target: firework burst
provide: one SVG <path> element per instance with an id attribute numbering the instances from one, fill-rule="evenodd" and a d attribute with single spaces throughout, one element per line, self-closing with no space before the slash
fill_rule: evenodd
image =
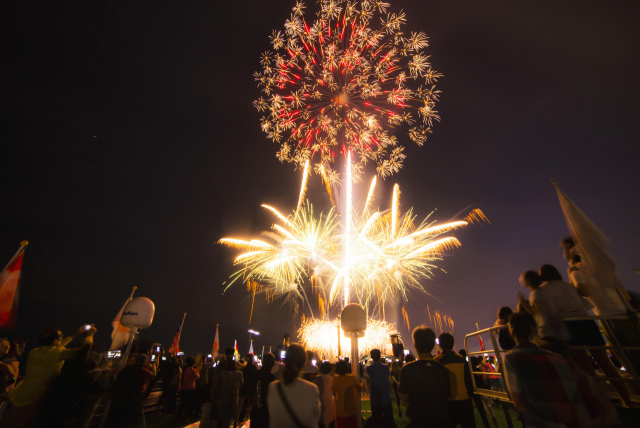
<path id="1" fill-rule="evenodd" d="M 340 342 L 342 354 L 348 354 L 351 346 L 351 339 L 345 336 L 340 329 L 340 320 L 306 319 L 298 331 L 298 339 L 303 345 L 305 349 L 314 351 L 323 359 L 333 359 L 338 357 L 338 335 L 340 335 Z M 393 324 L 383 321 L 368 319 L 367 326 L 364 337 L 358 338 L 359 351 L 361 357 L 369 354 L 372 349 L 379 349 L 384 353 L 390 341 L 390 336 L 398 333 Z"/>
<path id="2" fill-rule="evenodd" d="M 389 4 L 381 1 L 322 0 L 315 19 L 307 22 L 304 3 L 297 2 L 290 19 L 286 21 L 284 32 L 274 30 L 270 40 L 274 50 L 265 52 L 261 58 L 262 71 L 254 75 L 265 95 L 253 103 L 259 111 L 267 113 L 262 119 L 262 128 L 269 138 L 281 145 L 277 155 L 280 161 L 294 162 L 300 168 L 313 158 L 318 159 L 313 168 L 329 185 L 340 184 L 339 174 L 331 166 L 337 153 L 353 152 L 358 158 L 353 167 L 353 179 L 357 182 L 367 161 L 374 162 L 379 176 L 385 177 L 399 171 L 405 157 L 403 147 L 392 133 L 393 128 L 402 127 L 410 139 L 419 145 L 423 145 L 434 122 L 440 120 L 434 105 L 440 95 L 434 84 L 441 75 L 433 70 L 422 49 L 428 46 L 428 40 L 424 32 L 405 34 L 400 29 L 407 19 L 404 12 L 388 13 Z"/>
<path id="3" fill-rule="evenodd" d="M 426 291 L 422 284 L 433 275 L 433 271 L 446 250 L 459 246 L 460 242 L 448 233 L 473 221 L 486 219 L 480 210 L 474 210 L 466 219 L 443 224 L 427 219 L 418 224 L 411 208 L 402 216 L 400 212 L 400 186 L 394 186 L 392 206 L 388 213 L 370 212 L 376 179 L 373 179 L 363 213 L 359 216 L 349 204 L 348 215 L 340 222 L 333 207 L 327 215 L 314 215 L 313 206 L 308 203 L 287 216 L 267 205 L 262 206 L 276 216 L 280 223 L 272 225 L 272 231 L 264 232 L 261 240 L 245 240 L 225 237 L 218 242 L 245 251 L 235 259 L 235 264 L 242 267 L 233 277 L 227 288 L 237 281 L 252 282 L 255 296 L 256 284 L 271 297 L 278 296 L 289 297 L 297 310 L 300 300 L 313 313 L 310 294 L 318 294 L 321 319 L 327 319 L 333 302 L 342 294 L 346 304 L 353 297 L 368 310 L 378 308 L 378 314 L 388 299 L 406 300 L 408 289 Z M 305 173 L 299 199 L 304 200 L 306 177 Z"/>

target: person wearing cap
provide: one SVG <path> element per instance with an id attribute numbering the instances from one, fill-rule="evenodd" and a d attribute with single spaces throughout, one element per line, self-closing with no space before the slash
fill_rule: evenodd
<path id="1" fill-rule="evenodd" d="M 23 380 L 10 392 L 9 397 L 12 407 L 2 419 L 2 427 L 10 428 L 28 425 L 36 416 L 42 401 L 49 389 L 53 381 L 60 373 L 65 361 L 73 358 L 85 347 L 91 347 L 93 343 L 93 336 L 97 330 L 92 326 L 88 331 L 82 326 L 72 336 L 64 337 L 60 329 L 52 329 L 41 334 L 38 340 L 41 346 L 30 351 L 26 365 L 26 374 Z M 66 347 L 71 341 L 85 332 L 86 334 L 83 344 L 80 348 L 70 349 Z"/>

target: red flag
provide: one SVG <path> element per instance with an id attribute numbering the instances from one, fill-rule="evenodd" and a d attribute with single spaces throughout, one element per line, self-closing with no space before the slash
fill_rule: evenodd
<path id="1" fill-rule="evenodd" d="M 481 337 L 480 335 L 478 336 L 481 349 L 481 351 L 485 351 L 485 347 Z M 478 331 L 479 331 L 479 328 L 478 323 L 475 323 Z"/>
<path id="2" fill-rule="evenodd" d="M 217 324 L 216 328 L 216 332 L 213 345 L 212 352 L 212 357 L 214 361 L 219 357 L 219 337 L 218 328 L 219 324 Z"/>
<path id="3" fill-rule="evenodd" d="M 179 344 L 180 340 L 181 332 L 183 326 L 186 313 L 185 313 L 179 326 L 178 327 L 177 331 L 174 336 L 169 352 L 170 354 L 177 355 L 178 352 L 180 352 Z"/>
<path id="4" fill-rule="evenodd" d="M 19 250 L 19 255 L 12 260 L 0 274 L 0 327 L 9 330 L 14 329 L 16 325 L 19 291 L 19 286 L 24 252 Z"/>

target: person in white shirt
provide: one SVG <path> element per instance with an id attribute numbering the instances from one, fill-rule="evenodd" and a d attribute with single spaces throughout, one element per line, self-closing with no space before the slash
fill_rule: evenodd
<path id="1" fill-rule="evenodd" d="M 285 367 L 282 380 L 273 382 L 269 386 L 268 399 L 267 397 L 271 427 L 286 428 L 297 428 L 301 426 L 308 428 L 317 428 L 320 415 L 321 402 L 320 404 L 318 387 L 312 383 L 298 378 L 301 371 L 305 366 L 307 357 L 304 348 L 298 344 L 291 344 L 287 350 L 285 360 Z"/>

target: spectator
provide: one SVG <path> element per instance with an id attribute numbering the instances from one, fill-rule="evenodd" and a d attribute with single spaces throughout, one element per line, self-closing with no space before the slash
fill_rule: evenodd
<path id="1" fill-rule="evenodd" d="M 9 390 L 9 386 L 14 385 L 17 375 L 12 366 L 4 361 L 0 361 L 0 396 L 3 401 L 6 400 L 6 396 Z M 5 355 L 9 350 L 11 346 L 9 341 L 6 339 L 0 339 L 0 354 Z"/>
<path id="2" fill-rule="evenodd" d="M 194 415 L 199 415 L 203 404 L 208 395 L 210 385 L 208 382 L 209 377 L 208 374 L 209 370 L 212 369 L 213 363 L 211 358 L 207 357 L 204 363 L 202 363 L 199 372 L 199 376 L 196 382 L 196 387 L 194 399 Z"/>
<path id="3" fill-rule="evenodd" d="M 537 327 L 538 336 L 552 336 L 564 340 L 569 339 L 569 334 L 565 324 L 562 320 L 558 304 L 549 290 L 541 287 L 542 281 L 538 273 L 531 271 L 524 271 L 520 277 L 520 282 L 522 286 L 528 288 L 530 292 L 528 301 L 520 291 L 517 295 L 524 308 L 534 317 Z"/>
<path id="4" fill-rule="evenodd" d="M 19 366 L 20 364 L 19 359 L 22 355 L 24 351 L 26 341 L 22 340 L 14 340 L 10 342 L 9 350 L 2 354 L 3 355 L 0 359 L 0 362 L 4 363 L 12 367 L 15 378 L 15 382 L 8 384 L 6 388 L 7 392 L 12 390 L 18 382 L 22 380 L 22 378 L 19 374 Z M 2 389 L 2 385 L 6 380 L 3 382 L 1 378 L 3 374 L 0 374 L 0 392 Z"/>
<path id="5" fill-rule="evenodd" d="M 574 254 L 570 260 L 569 275 L 571 282 L 581 295 L 587 299 L 594 307 L 593 311 L 596 316 L 606 316 L 627 315 L 628 311 L 624 301 L 632 302 L 633 300 L 628 292 L 622 286 L 617 289 L 606 284 L 597 284 L 595 276 L 589 274 L 588 269 L 584 266 L 580 254 Z M 640 347 L 640 323 L 633 319 L 612 319 L 607 322 L 612 326 L 617 341 L 623 346 Z M 632 350 L 626 352 L 636 372 L 640 372 L 640 351 Z M 634 384 L 636 391 L 638 394 L 638 385 Z"/>
<path id="6" fill-rule="evenodd" d="M 240 422 L 244 421 L 245 416 L 246 416 L 249 404 L 253 401 L 253 396 L 255 392 L 256 385 L 255 376 L 258 370 L 254 363 L 254 354 L 247 354 L 245 359 L 246 363 L 242 370 L 244 383 L 239 393 L 240 394 L 237 419 Z"/>
<path id="7" fill-rule="evenodd" d="M 302 372 L 305 380 L 311 381 L 313 377 L 319 373 L 318 367 L 314 366 L 313 359 L 314 355 L 313 351 L 306 351 L 307 361 L 304 368 Z"/>
<path id="8" fill-rule="evenodd" d="M 281 352 L 277 349 L 275 355 L 274 353 L 275 362 L 274 366 L 272 368 L 272 372 L 277 380 L 282 380 L 283 370 L 284 372 L 284 366 L 281 362 Z"/>
<path id="9" fill-rule="evenodd" d="M 372 416 L 378 422 L 375 426 L 382 427 L 395 427 L 393 416 L 393 411 L 390 393 L 390 366 L 380 363 L 381 353 L 379 349 L 372 349 L 370 355 L 373 363 L 365 368 L 370 380 L 370 400 Z"/>
<path id="10" fill-rule="evenodd" d="M 539 348 L 529 340 L 531 328 L 525 317 L 520 314 L 512 314 L 509 324 L 510 331 L 516 342 L 516 347 L 507 353 L 504 359 L 506 380 L 512 400 L 516 408 L 521 414 L 527 427 L 532 428 L 562 427 L 589 428 L 594 426 L 588 414 L 569 366 L 562 357 Z"/>
<path id="11" fill-rule="evenodd" d="M 409 353 L 404 358 L 405 363 L 407 363 L 415 361 L 415 356 L 414 358 L 413 354 Z"/>
<path id="12" fill-rule="evenodd" d="M 519 313 L 526 317 L 531 327 L 532 337 L 529 339 L 533 340 L 537 335 L 537 327 L 535 319 L 531 314 L 526 308 L 522 301 L 519 301 L 517 305 L 517 313 Z"/>
<path id="13" fill-rule="evenodd" d="M 238 369 L 236 363 L 233 359 L 234 348 L 225 348 L 225 361 L 221 364 L 221 368 L 214 380 L 212 387 L 212 393 L 214 396 L 214 408 L 216 409 L 217 423 L 217 427 L 229 427 L 231 419 L 235 419 L 239 395 L 239 391 L 243 384 L 243 378 L 242 374 Z"/>
<path id="14" fill-rule="evenodd" d="M 172 414 L 176 411 L 177 403 L 177 397 L 180 381 L 182 377 L 181 373 L 182 371 L 178 364 L 178 358 L 175 356 L 171 356 L 169 362 L 164 367 L 162 371 L 162 393 L 158 407 L 157 413 L 162 417 L 168 413 Z"/>
<path id="15" fill-rule="evenodd" d="M 332 391 L 333 377 L 331 374 L 333 368 L 330 362 L 324 361 L 319 368 L 319 376 L 316 377 L 313 382 L 318 387 L 321 403 L 321 415 L 318 427 L 322 428 L 328 424 L 331 428 L 335 428 L 335 418 L 336 414 L 335 409 L 335 404 L 333 398 Z"/>
<path id="16" fill-rule="evenodd" d="M 306 354 L 304 348 L 298 344 L 291 344 L 287 350 L 285 358 L 285 367 L 282 380 L 270 384 L 267 398 L 270 420 L 270 426 L 274 428 L 296 428 L 300 427 L 311 428 L 317 428 L 320 415 L 320 404 L 318 388 L 310 382 L 298 378 L 306 362 Z"/>
<path id="17" fill-rule="evenodd" d="M 52 386 L 35 421 L 32 426 L 34 428 L 62 428 L 71 415 L 72 410 L 76 404 L 87 391 L 93 382 L 93 378 L 85 376 L 85 372 L 97 366 L 95 362 L 93 367 L 88 368 L 87 359 L 90 347 L 86 346 L 80 349 L 75 358 L 66 361 L 62 368 L 59 376 L 52 382 Z"/>
<path id="18" fill-rule="evenodd" d="M 49 389 L 53 381 L 60 373 L 65 361 L 74 358 L 82 348 L 90 348 L 93 343 L 93 336 L 96 330 L 93 326 L 87 331 L 82 325 L 72 336 L 64 338 L 60 329 L 52 329 L 45 332 L 39 337 L 40 347 L 34 349 L 29 353 L 26 366 L 27 376 L 9 393 L 9 400 L 13 406 L 2 419 L 2 427 L 12 428 L 30 424 L 36 415 L 44 396 Z M 69 349 L 64 346 L 83 333 L 87 333 L 81 348 Z"/>
<path id="19" fill-rule="evenodd" d="M 200 376 L 199 372 L 201 368 L 196 366 L 196 361 L 193 356 L 188 356 L 186 360 L 186 366 L 183 373 L 181 385 L 181 389 L 182 393 L 179 407 L 177 415 L 177 421 L 180 422 L 189 423 L 189 418 L 193 415 L 195 394 L 196 381 Z"/>
<path id="20" fill-rule="evenodd" d="M 515 347 L 515 341 L 511 336 L 507 327 L 499 330 L 498 335 L 498 341 L 502 350 L 509 350 Z M 514 311 L 509 307 L 505 306 L 499 309 L 494 327 L 503 326 L 507 326 L 509 318 Z"/>
<path id="21" fill-rule="evenodd" d="M 271 371 L 275 363 L 274 355 L 270 353 L 263 354 L 262 366 L 255 376 L 256 383 L 255 392 L 253 395 L 253 399 L 250 420 L 250 424 L 252 428 L 269 428 L 269 411 L 267 399 L 268 395 L 269 385 L 276 380 L 275 377 Z"/>
<path id="22" fill-rule="evenodd" d="M 333 380 L 332 387 L 332 392 L 335 398 L 336 418 L 336 428 L 356 428 L 358 425 L 358 418 L 356 406 L 357 391 L 363 391 L 363 385 L 359 383 L 356 377 L 350 373 L 348 362 L 344 360 L 336 363 L 335 369 L 336 375 Z"/>
<path id="23" fill-rule="evenodd" d="M 113 396 L 111 406 L 105 428 L 115 428 L 126 427 L 132 423 L 136 415 L 147 385 L 147 381 L 155 376 L 156 370 L 155 363 L 148 364 L 149 360 L 147 354 L 139 354 L 129 359 L 132 363 L 119 372 L 112 389 Z"/>
<path id="24" fill-rule="evenodd" d="M 402 412 L 401 407 L 400 396 L 398 392 L 398 384 L 400 376 L 401 363 L 395 358 L 391 365 L 390 371 L 391 375 L 391 383 L 395 397 L 398 411 L 398 416 L 402 419 Z"/>
<path id="25" fill-rule="evenodd" d="M 433 360 L 431 353 L 435 345 L 435 333 L 429 328 L 423 325 L 414 329 L 412 335 L 414 347 L 418 354 L 418 359 L 404 365 L 401 370 L 398 390 L 407 414 L 411 421 L 411 427 L 444 427 L 449 426 L 449 417 L 446 411 L 448 399 L 451 395 L 450 371 L 444 366 Z"/>
<path id="26" fill-rule="evenodd" d="M 498 428 L 497 418 L 493 411 L 491 399 L 489 396 L 474 393 L 472 396 L 474 402 L 484 424 L 485 428 L 489 428 L 489 425 L 486 413 L 489 413 L 495 427 Z M 484 375 L 474 374 L 474 378 L 477 389 L 485 389 L 490 390 L 490 384 Z M 470 358 L 473 372 L 479 372 L 484 371 L 482 364 L 482 358 L 477 356 L 473 356 Z"/>
<path id="27" fill-rule="evenodd" d="M 584 347 L 580 349 L 571 349 L 572 356 L 581 369 L 595 378 L 596 374 L 588 354 L 587 349 L 599 367 L 608 378 L 620 378 L 620 374 L 611 361 L 606 350 L 593 348 L 589 349 L 590 346 L 595 347 L 605 346 L 605 342 L 595 321 L 591 320 L 579 320 L 577 321 L 567 321 L 566 325 L 570 333 L 569 346 Z M 553 299 L 559 307 L 562 318 L 579 317 L 588 316 L 587 310 L 581 297 L 575 287 L 563 281 L 562 277 L 555 267 L 548 265 L 542 265 L 539 272 L 541 280 L 545 282 L 540 287 L 549 291 Z M 620 380 L 610 380 L 611 384 L 621 397 L 626 405 L 631 405 L 629 393 L 624 382 Z"/>
<path id="28" fill-rule="evenodd" d="M 565 359 L 571 369 L 579 388 L 579 391 L 587 407 L 590 416 L 595 420 L 599 422 L 598 426 L 607 427 L 621 426 L 618 414 L 615 408 L 607 397 L 593 379 L 576 365 L 572 358 L 568 348 L 565 344 L 556 338 L 550 337 L 540 337 L 536 339 L 536 344 L 541 348 L 559 355 Z"/>
<path id="29" fill-rule="evenodd" d="M 447 402 L 447 408 L 449 416 L 449 421 L 451 428 L 455 428 L 459 424 L 464 428 L 475 428 L 475 417 L 473 411 L 473 406 L 470 398 L 473 393 L 473 385 L 470 372 L 469 367 L 464 358 L 457 354 L 453 351 L 454 343 L 454 339 L 452 335 L 448 333 L 441 333 L 438 339 L 442 353 L 434 359 L 442 364 L 450 371 L 451 391 L 451 396 Z"/>

